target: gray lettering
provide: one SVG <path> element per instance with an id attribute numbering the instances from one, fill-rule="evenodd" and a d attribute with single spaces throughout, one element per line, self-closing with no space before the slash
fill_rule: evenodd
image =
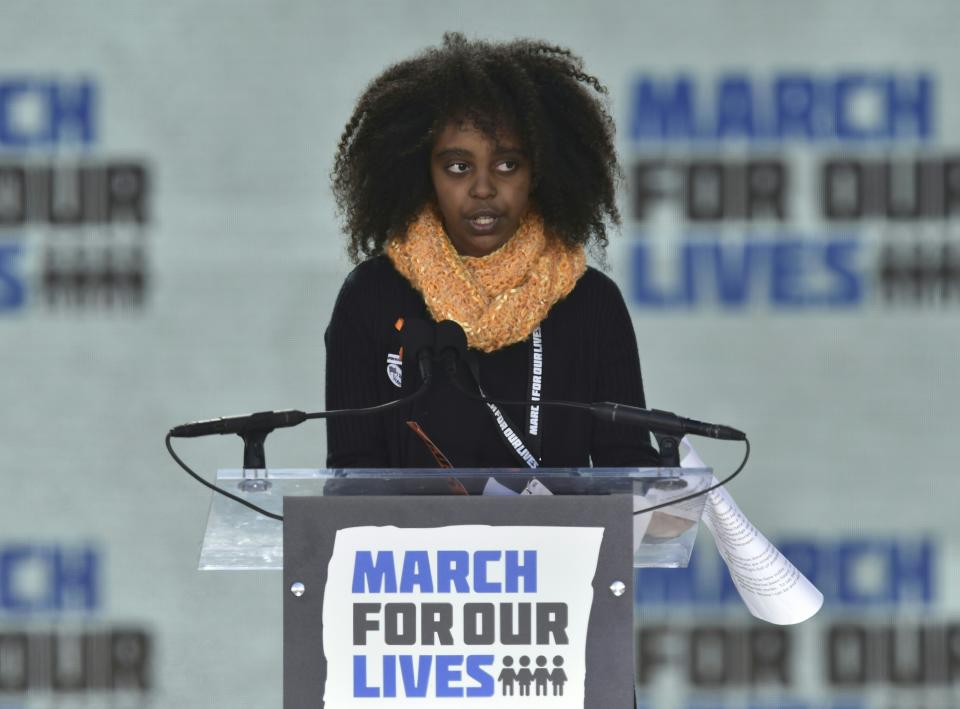
<path id="1" fill-rule="evenodd" d="M 537 618 L 536 643 L 542 645 L 549 644 L 551 634 L 553 638 L 553 642 L 558 645 L 569 644 L 566 632 L 567 622 L 567 603 L 537 603 Z"/>
<path id="2" fill-rule="evenodd" d="M 523 603 L 513 604 L 509 603 L 500 603 L 500 639 L 502 645 L 531 645 L 531 603 Z M 517 629 L 514 631 L 514 609 L 515 605 L 517 610 Z"/>
<path id="3" fill-rule="evenodd" d="M 416 606 L 412 603 L 389 603 L 384 606 L 384 637 L 386 645 L 413 645 L 416 641 Z"/>
<path id="4" fill-rule="evenodd" d="M 366 638 L 368 630 L 379 630 L 379 620 L 375 618 L 370 620 L 369 615 L 372 613 L 380 614 L 381 603 L 355 603 L 353 607 L 353 645 L 366 645 Z"/>
<path id="5" fill-rule="evenodd" d="M 468 645 L 492 645 L 495 641 L 495 611 L 493 603 L 466 603 L 463 612 L 464 621 L 463 625 L 464 643 Z"/>
<path id="6" fill-rule="evenodd" d="M 424 603 L 421 608 L 421 642 L 424 646 L 437 644 L 434 639 L 438 639 L 440 645 L 453 645 L 453 639 L 451 631 L 453 623 L 453 605 L 448 603 Z"/>

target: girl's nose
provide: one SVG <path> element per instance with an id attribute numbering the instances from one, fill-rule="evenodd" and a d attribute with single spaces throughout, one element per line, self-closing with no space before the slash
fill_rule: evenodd
<path id="1" fill-rule="evenodd" d="M 496 196 L 496 189 L 488 173 L 478 171 L 474 181 L 471 186 L 470 196 L 476 199 L 485 200 Z"/>

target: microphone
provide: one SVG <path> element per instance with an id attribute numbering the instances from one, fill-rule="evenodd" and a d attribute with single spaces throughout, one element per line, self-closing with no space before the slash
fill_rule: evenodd
<path id="1" fill-rule="evenodd" d="M 197 421 L 176 426 L 169 431 L 172 438 L 187 438 L 218 434 L 237 434 L 241 435 L 287 427 L 296 426 L 308 419 L 324 417 L 328 414 L 335 415 L 348 415 L 354 413 L 364 413 L 366 409 L 315 413 L 309 414 L 299 410 L 265 411 L 249 414 Z M 433 332 L 431 326 L 423 320 L 411 320 L 404 324 L 402 343 L 406 351 L 412 353 L 418 360 L 421 374 L 424 384 L 428 383 L 431 377 Z M 371 407 L 374 411 L 380 407 Z"/>
<path id="2" fill-rule="evenodd" d="M 290 427 L 298 425 L 307 419 L 307 413 L 297 410 L 283 410 L 281 411 L 266 411 L 245 415 L 232 416 L 193 422 L 175 426 L 170 431 L 170 436 L 177 438 L 187 438 L 218 434 L 237 434 L 241 435 L 255 431 L 270 430 L 283 427 Z"/>
<path id="3" fill-rule="evenodd" d="M 649 410 L 610 402 L 591 404 L 590 410 L 597 419 L 613 423 L 621 422 L 638 424 L 652 431 L 681 438 L 686 434 L 690 434 L 724 440 L 745 440 L 746 436 L 743 432 L 728 426 L 708 423 L 678 416 L 670 412 L 653 409 Z"/>
<path id="4" fill-rule="evenodd" d="M 444 320 L 436 325 L 435 351 L 437 356 L 443 364 L 446 372 L 452 378 L 456 376 L 457 365 L 460 360 L 466 358 L 467 350 L 467 339 L 464 331 L 459 324 L 451 320 Z"/>
<path id="5" fill-rule="evenodd" d="M 405 352 L 411 353 L 417 360 L 421 379 L 425 385 L 431 380 L 432 374 L 434 343 L 435 338 L 433 326 L 421 319 L 410 319 L 405 321 L 401 330 L 401 342 Z"/>
<path id="6" fill-rule="evenodd" d="M 264 443 L 267 435 L 277 428 L 295 426 L 307 420 L 344 416 L 355 416 L 382 413 L 410 403 L 420 398 L 429 390 L 431 383 L 433 356 L 434 329 L 428 322 L 414 319 L 407 322 L 401 331 L 401 342 L 405 353 L 409 353 L 417 359 L 422 380 L 421 386 L 414 392 L 402 398 L 366 407 L 324 411 L 308 413 L 298 410 L 266 411 L 245 415 L 198 421 L 175 426 L 166 433 L 165 444 L 170 455 L 184 471 L 199 483 L 224 496 L 267 517 L 282 521 L 283 516 L 269 511 L 204 479 L 190 468 L 176 453 L 171 442 L 171 438 L 187 438 L 218 434 L 238 434 L 244 441 L 243 469 L 266 469 Z"/>
<path id="7" fill-rule="evenodd" d="M 167 433 L 167 438 L 187 438 L 218 434 L 237 434 L 244 440 L 244 469 L 266 469 L 264 442 L 267 436 L 276 428 L 291 427 L 298 425 L 306 420 L 342 416 L 374 414 L 383 412 L 408 403 L 422 396 L 430 387 L 432 375 L 432 357 L 434 337 L 433 327 L 424 321 L 415 319 L 405 323 L 402 332 L 402 343 L 405 352 L 411 353 L 418 361 L 422 382 L 417 391 L 403 398 L 368 407 L 308 413 L 298 410 L 266 411 L 251 414 L 198 421 L 175 426 Z"/>
<path id="8" fill-rule="evenodd" d="M 638 424 L 653 432 L 679 438 L 688 433 L 722 440 L 746 440 L 746 434 L 729 426 L 708 423 L 678 416 L 670 412 L 655 409 L 649 410 L 611 402 L 588 404 L 542 400 L 538 402 L 522 402 L 498 401 L 464 393 L 471 397 L 503 404 L 525 404 L 536 403 L 541 405 L 588 409 L 597 419 L 614 423 L 619 422 Z M 465 359 L 467 351 L 466 335 L 460 325 L 454 321 L 446 320 L 437 324 L 436 350 L 443 362 L 448 373 L 454 374 L 458 360 Z"/>

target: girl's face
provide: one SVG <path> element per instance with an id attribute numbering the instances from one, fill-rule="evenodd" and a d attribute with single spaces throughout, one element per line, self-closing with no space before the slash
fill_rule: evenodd
<path id="1" fill-rule="evenodd" d="M 531 165 L 514 130 L 501 129 L 496 139 L 492 139 L 471 123 L 451 120 L 439 134 L 432 149 L 430 169 L 437 202 L 447 234 L 459 254 L 470 256 L 484 256 L 494 251 L 508 241 L 516 231 L 528 207 L 531 179 Z"/>

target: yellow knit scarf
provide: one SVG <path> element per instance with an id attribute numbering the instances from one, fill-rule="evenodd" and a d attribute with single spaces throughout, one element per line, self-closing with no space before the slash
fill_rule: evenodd
<path id="1" fill-rule="evenodd" d="M 434 208 L 428 206 L 423 209 L 404 235 L 390 239 L 384 250 L 397 270 L 421 293 L 434 321 L 454 320 L 463 327 L 470 347 L 488 352 L 525 340 L 546 316 L 552 306 L 570 293 L 586 267 L 583 246 L 572 247 L 545 233 L 542 218 L 531 211 L 523 220 L 513 237 L 493 253 L 480 257 L 460 256 L 452 245 Z"/>

